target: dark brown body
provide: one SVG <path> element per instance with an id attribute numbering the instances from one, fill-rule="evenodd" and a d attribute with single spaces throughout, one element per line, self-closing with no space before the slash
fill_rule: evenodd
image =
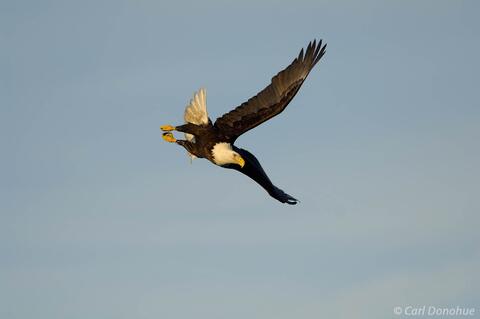
<path id="1" fill-rule="evenodd" d="M 191 134 L 195 136 L 195 142 L 191 142 L 186 140 L 177 140 L 177 143 L 184 147 L 188 152 L 194 155 L 199 158 L 205 158 L 214 163 L 213 156 L 211 151 L 215 144 L 226 141 L 219 130 L 215 128 L 210 119 L 208 125 L 197 125 L 188 123 L 177 127 L 176 128 L 177 131 Z"/>

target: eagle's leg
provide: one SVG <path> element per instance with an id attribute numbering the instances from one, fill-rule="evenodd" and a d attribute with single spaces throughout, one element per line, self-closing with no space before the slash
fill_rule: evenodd
<path id="1" fill-rule="evenodd" d="M 163 132 L 162 138 L 167 142 L 172 143 L 176 143 L 181 146 L 182 146 L 187 149 L 188 152 L 192 151 L 193 147 L 193 143 L 192 143 L 189 141 L 183 140 L 179 140 L 175 138 L 171 132 L 165 132 L 164 134 Z"/>
<path id="2" fill-rule="evenodd" d="M 181 146 L 185 148 L 188 152 L 192 154 L 195 153 L 194 148 L 194 143 L 191 142 L 186 140 L 176 140 L 176 143 Z"/>
<path id="3" fill-rule="evenodd" d="M 194 143 L 191 142 L 186 140 L 181 140 L 175 139 L 175 138 L 172 133 L 168 132 L 164 132 L 166 133 L 163 133 L 162 138 L 166 141 L 170 143 L 175 143 L 183 147 L 189 152 L 192 154 L 195 153 L 194 147 Z"/>
<path id="4" fill-rule="evenodd" d="M 179 132 L 183 132 L 189 134 L 196 135 L 200 135 L 200 133 L 201 127 L 198 125 L 190 123 L 186 123 L 186 124 L 175 127 L 175 130 Z"/>
<path id="5" fill-rule="evenodd" d="M 186 123 L 186 124 L 178 126 L 166 125 L 160 126 L 161 130 L 166 132 L 175 131 L 182 132 L 194 135 L 196 135 L 200 134 L 201 126 L 190 123 Z"/>

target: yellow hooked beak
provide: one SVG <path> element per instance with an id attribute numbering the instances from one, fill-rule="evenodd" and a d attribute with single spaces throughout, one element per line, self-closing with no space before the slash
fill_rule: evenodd
<path id="1" fill-rule="evenodd" d="M 243 168 L 245 164 L 245 160 L 239 155 L 236 155 L 235 158 L 236 162 L 240 165 L 241 168 Z"/>

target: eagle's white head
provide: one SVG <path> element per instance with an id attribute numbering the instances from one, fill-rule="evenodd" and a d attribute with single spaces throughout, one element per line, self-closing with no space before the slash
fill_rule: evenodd
<path id="1" fill-rule="evenodd" d="M 215 165 L 219 165 L 236 164 L 243 168 L 245 161 L 240 154 L 234 151 L 231 144 L 223 142 L 215 144 L 212 150 L 212 154 Z"/>

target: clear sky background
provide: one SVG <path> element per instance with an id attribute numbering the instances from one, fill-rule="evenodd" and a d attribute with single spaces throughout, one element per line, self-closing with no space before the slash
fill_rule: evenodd
<path id="1" fill-rule="evenodd" d="M 479 1 L 444 0 L 366 1 L 16 1 L 0 1 L 0 140 L 1 146 L 0 197 L 0 317 L 12 319 L 205 318 L 391 318 L 393 306 L 423 305 L 476 307 L 476 317 L 480 317 L 480 198 Z M 279 204 L 247 177 L 198 159 L 191 165 L 183 148 L 162 142 L 159 124 L 181 124 L 185 105 L 198 88 L 207 87 L 209 112 L 212 120 L 256 94 L 314 38 L 323 38 L 328 44 L 327 53 L 284 113 L 238 139 L 237 144 L 256 154 L 276 185 L 302 201 L 295 207 Z"/>

